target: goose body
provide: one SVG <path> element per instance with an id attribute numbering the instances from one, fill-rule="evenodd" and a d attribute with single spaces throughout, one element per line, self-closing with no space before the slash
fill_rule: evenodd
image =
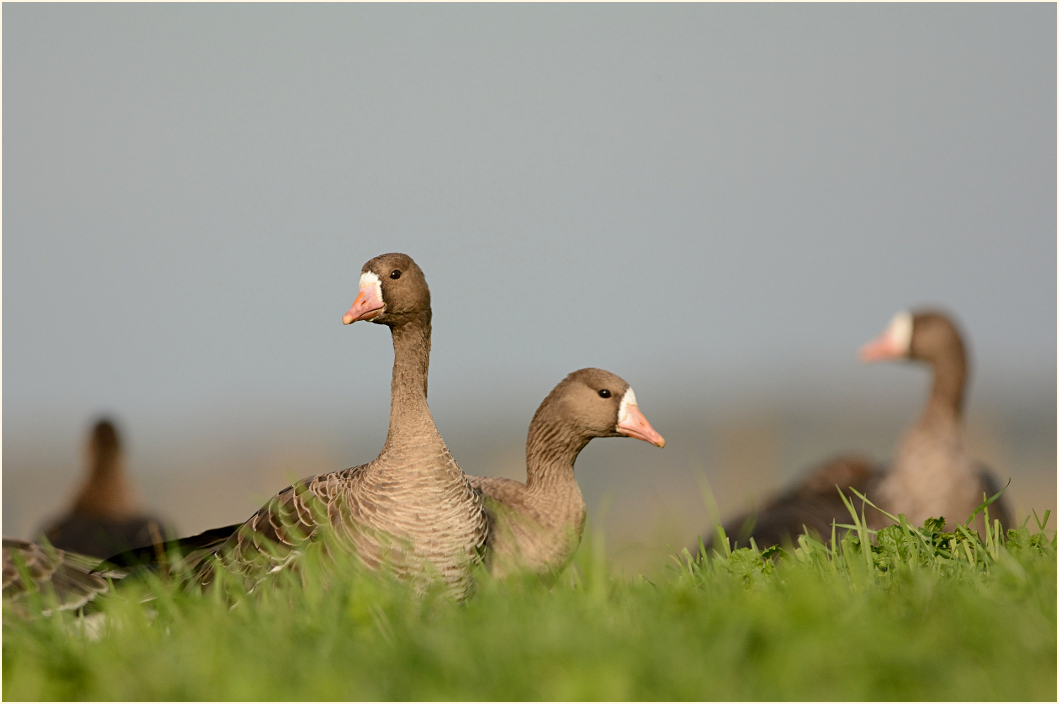
<path id="1" fill-rule="evenodd" d="M 491 574 L 501 577 L 517 571 L 553 577 L 565 568 L 580 544 L 586 515 L 585 503 L 574 475 L 574 464 L 579 453 L 592 438 L 626 436 L 639 438 L 661 447 L 665 442 L 640 413 L 633 391 L 623 379 L 604 370 L 587 368 L 572 373 L 556 386 L 537 409 L 528 433 L 526 455 L 527 479 L 525 483 L 506 478 L 469 476 L 471 484 L 481 495 L 489 517 L 489 533 L 486 546 L 486 564 Z"/>
<path id="2" fill-rule="evenodd" d="M 352 552 L 371 570 L 384 566 L 420 588 L 439 579 L 459 599 L 471 593 L 471 568 L 486 540 L 487 523 L 480 496 L 472 488 L 440 436 L 426 402 L 431 328 L 430 294 L 422 271 L 407 254 L 387 254 L 374 258 L 363 266 L 358 297 L 342 321 L 347 324 L 363 319 L 386 325 L 391 329 L 395 354 L 392 378 L 390 420 L 386 444 L 377 458 L 365 465 L 307 478 L 280 492 L 213 551 L 229 569 L 244 575 L 250 588 L 267 573 L 295 565 L 307 540 L 329 539 L 334 549 Z M 213 580 L 211 563 L 205 562 L 197 580 L 206 585 Z"/>
<path id="3" fill-rule="evenodd" d="M 88 443 L 88 469 L 86 479 L 71 508 L 65 515 L 45 525 L 40 532 L 55 548 L 101 559 L 118 552 L 158 542 L 170 531 L 160 519 L 143 513 L 136 508 L 125 470 L 120 436 L 114 423 L 102 418 L 95 424 Z"/>

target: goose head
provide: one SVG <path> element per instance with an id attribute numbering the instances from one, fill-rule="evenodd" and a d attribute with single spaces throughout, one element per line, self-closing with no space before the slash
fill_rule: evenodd
<path id="1" fill-rule="evenodd" d="M 665 439 L 655 431 L 640 411 L 633 391 L 629 384 L 620 377 L 604 370 L 593 368 L 587 368 L 573 372 L 557 386 L 541 406 L 537 413 L 545 412 L 556 417 L 584 438 L 626 436 L 640 439 L 659 447 L 664 447 Z"/>
<path id="2" fill-rule="evenodd" d="M 945 357 L 956 354 L 962 357 L 964 352 L 961 336 L 955 325 L 947 315 L 936 311 L 925 310 L 917 312 L 903 311 L 895 315 L 886 329 L 880 336 L 864 345 L 860 350 L 860 359 L 865 362 L 893 360 L 914 360 L 934 363 Z"/>
<path id="3" fill-rule="evenodd" d="M 122 451 L 120 437 L 114 423 L 105 418 L 101 418 L 95 424 L 90 435 L 87 447 L 87 455 L 90 474 L 101 475 L 120 473 L 122 468 Z"/>
<path id="4" fill-rule="evenodd" d="M 430 293 L 422 270 L 407 254 L 390 253 L 378 256 L 368 261 L 362 268 L 358 294 L 353 304 L 342 320 L 347 325 L 362 320 L 392 326 L 397 326 L 416 318 L 425 318 L 428 323 L 430 315 Z"/>

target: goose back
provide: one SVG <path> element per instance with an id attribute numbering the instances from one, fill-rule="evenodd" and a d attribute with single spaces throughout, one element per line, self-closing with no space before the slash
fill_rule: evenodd
<path id="1" fill-rule="evenodd" d="M 2 542 L 2 592 L 4 600 L 11 604 L 17 613 L 26 616 L 30 596 L 40 594 L 44 599 L 44 605 L 54 604 L 59 610 L 74 610 L 80 608 L 100 595 L 109 591 L 110 585 L 107 579 L 115 579 L 124 576 L 106 569 L 99 569 L 99 560 L 89 557 L 26 541 L 4 538 Z"/>
<path id="2" fill-rule="evenodd" d="M 758 509 L 749 511 L 730 519 L 722 525 L 732 548 L 749 547 L 751 538 L 760 549 L 776 545 L 796 544 L 798 536 L 804 533 L 818 539 L 829 539 L 834 525 L 851 523 L 852 518 L 839 492 L 845 495 L 859 512 L 864 508 L 850 488 L 871 497 L 884 470 L 865 458 L 854 455 L 844 455 L 829 460 L 808 472 L 805 479 L 766 503 Z M 707 552 L 715 548 L 716 536 L 712 532 L 702 538 Z M 838 529 L 838 537 L 845 533 L 844 529 Z M 696 544 L 692 549 L 693 554 L 700 548 Z"/>

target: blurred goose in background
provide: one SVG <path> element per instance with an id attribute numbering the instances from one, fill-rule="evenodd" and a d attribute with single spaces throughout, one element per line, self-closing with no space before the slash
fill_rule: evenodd
<path id="1" fill-rule="evenodd" d="M 968 375 L 968 359 L 961 334 L 951 319 L 938 311 L 898 312 L 882 335 L 860 348 L 862 361 L 908 360 L 928 363 L 933 369 L 933 383 L 925 410 L 903 439 L 889 468 L 856 456 L 839 457 L 810 472 L 804 481 L 758 509 L 724 523 L 725 534 L 739 547 L 748 546 L 751 536 L 759 547 L 783 543 L 805 532 L 829 537 L 832 523 L 849 523 L 851 518 L 837 491 L 853 487 L 891 515 L 904 514 L 912 525 L 919 526 L 928 518 L 946 518 L 948 530 L 965 521 L 984 500 L 1000 491 L 1001 486 L 987 469 L 973 462 L 966 453 L 962 417 L 964 397 Z M 1012 524 L 1007 503 L 1002 497 L 988 507 L 990 519 L 999 519 L 1003 528 Z M 866 513 L 869 527 L 877 529 L 890 523 L 884 515 L 869 508 Z M 982 535 L 984 514 L 980 513 L 972 525 Z"/>
<path id="2" fill-rule="evenodd" d="M 472 487 L 481 492 L 489 518 L 489 534 L 486 546 L 486 565 L 493 576 L 502 576 L 519 570 L 553 578 L 565 568 L 580 544 L 586 513 L 586 506 L 574 474 L 574 465 L 579 453 L 593 438 L 626 436 L 643 440 L 662 448 L 666 442 L 650 425 L 639 410 L 633 390 L 622 378 L 601 369 L 587 368 L 571 373 L 555 387 L 539 406 L 530 425 L 526 447 L 526 483 L 506 478 L 469 476 Z"/>
<path id="3" fill-rule="evenodd" d="M 66 515 L 45 525 L 40 533 L 56 548 L 102 559 L 117 552 L 158 542 L 171 533 L 160 519 L 143 513 L 136 507 L 129 480 L 126 474 L 120 437 L 114 422 L 104 418 L 94 425 L 87 447 L 88 469 L 84 484 L 77 494 L 73 505 Z"/>
<path id="4" fill-rule="evenodd" d="M 220 544 L 210 548 L 232 571 L 243 574 L 250 589 L 264 574 L 288 567 L 301 554 L 304 543 L 330 533 L 338 549 L 351 551 L 372 570 L 384 565 L 419 588 L 439 578 L 458 599 L 467 596 L 472 588 L 471 568 L 486 540 L 487 522 L 480 496 L 474 491 L 439 434 L 426 401 L 432 318 L 429 289 L 420 267 L 406 254 L 390 253 L 371 259 L 362 269 L 359 294 L 343 320 L 344 325 L 365 320 L 390 327 L 394 349 L 389 430 L 383 450 L 372 462 L 345 470 L 309 477 L 283 490 Z M 204 585 L 213 581 L 212 561 L 205 561 L 196 579 Z M 215 536 L 229 529 L 216 529 Z"/>
<path id="5" fill-rule="evenodd" d="M 883 334 L 860 349 L 862 361 L 907 360 L 925 362 L 933 367 L 933 383 L 927 405 L 921 417 L 906 434 L 889 471 L 880 478 L 874 493 L 876 503 L 893 515 L 903 514 L 917 527 L 930 517 L 945 517 L 949 531 L 958 523 L 963 523 L 983 501 L 983 495 L 992 496 L 1002 487 L 989 470 L 975 463 L 967 454 L 963 426 L 963 408 L 969 365 L 963 339 L 954 322 L 945 314 L 935 311 L 899 312 Z M 989 506 L 990 519 L 998 518 L 1005 527 L 1010 525 L 1011 517 L 1007 503 L 1002 497 Z M 877 512 L 871 512 L 875 526 L 886 524 L 886 519 Z M 981 513 L 972 525 L 983 534 L 984 517 Z"/>

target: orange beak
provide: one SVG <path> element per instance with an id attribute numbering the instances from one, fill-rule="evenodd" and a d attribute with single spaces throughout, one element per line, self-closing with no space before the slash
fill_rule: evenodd
<path id="1" fill-rule="evenodd" d="M 376 285 L 369 284 L 360 288 L 358 295 L 348 312 L 343 316 L 342 321 L 345 325 L 351 324 L 360 320 L 370 320 L 381 314 L 385 306 L 378 296 Z"/>
<path id="2" fill-rule="evenodd" d="M 637 405 L 630 404 L 626 408 L 626 418 L 617 425 L 617 432 L 627 436 L 643 440 L 658 447 L 665 447 L 665 439 L 655 431 L 639 410 Z"/>
<path id="3" fill-rule="evenodd" d="M 867 343 L 860 348 L 859 354 L 861 361 L 866 362 L 874 362 L 887 360 L 902 359 L 905 353 L 899 347 L 888 329 L 879 337 Z"/>

